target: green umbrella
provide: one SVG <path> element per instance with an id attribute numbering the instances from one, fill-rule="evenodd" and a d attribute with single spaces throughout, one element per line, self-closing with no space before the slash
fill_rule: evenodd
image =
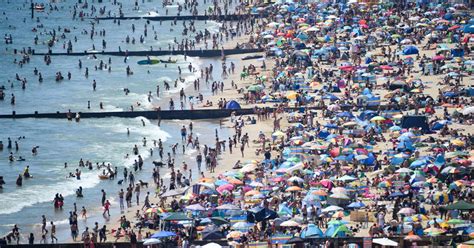
<path id="1" fill-rule="evenodd" d="M 466 202 L 462 200 L 447 206 L 446 209 L 449 210 L 474 210 L 474 204 Z"/>
<path id="2" fill-rule="evenodd" d="M 192 220 L 183 212 L 174 212 L 176 213 L 172 213 L 168 216 L 163 219 L 165 221 L 175 221 Z"/>
<path id="3" fill-rule="evenodd" d="M 446 222 L 449 224 L 455 225 L 460 224 L 464 224 L 465 222 L 464 220 L 458 219 L 452 219 Z"/>
<path id="4" fill-rule="evenodd" d="M 229 224 L 229 221 L 228 221 L 221 217 L 212 217 L 210 218 L 213 223 L 219 226 L 221 226 L 219 225 Z"/>
<path id="5" fill-rule="evenodd" d="M 262 90 L 262 86 L 258 85 L 252 85 L 248 87 L 247 90 L 253 92 L 258 92 Z"/>
<path id="6" fill-rule="evenodd" d="M 339 232 L 344 232 L 349 234 L 352 232 L 346 227 L 348 226 L 342 225 L 338 227 L 333 234 L 332 237 L 336 237 Z"/>

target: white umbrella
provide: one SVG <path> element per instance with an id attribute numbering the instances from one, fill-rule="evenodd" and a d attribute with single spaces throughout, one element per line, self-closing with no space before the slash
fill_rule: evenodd
<path id="1" fill-rule="evenodd" d="M 150 245 L 157 244 L 161 243 L 161 240 L 153 238 L 149 238 L 151 239 L 146 239 L 143 244 L 144 245 Z"/>
<path id="2" fill-rule="evenodd" d="M 337 193 L 330 195 L 330 198 L 337 199 L 350 199 L 350 197 L 345 194 L 340 193 Z"/>
<path id="3" fill-rule="evenodd" d="M 232 204 L 225 204 L 220 206 L 219 206 L 215 209 L 224 210 L 240 210 L 240 208 Z"/>
<path id="4" fill-rule="evenodd" d="M 414 170 L 412 170 L 408 168 L 401 168 L 395 171 L 398 173 L 410 173 Z"/>
<path id="5" fill-rule="evenodd" d="M 471 107 L 467 107 L 463 109 L 462 114 L 464 115 L 468 115 L 474 113 L 474 106 L 469 106 Z"/>
<path id="6" fill-rule="evenodd" d="M 298 183 L 302 183 L 305 181 L 301 178 L 296 176 L 292 176 L 294 177 L 290 177 L 290 178 L 286 180 L 289 182 L 294 182 L 296 181 Z"/>
<path id="7" fill-rule="evenodd" d="M 257 167 L 257 165 L 253 164 L 248 164 L 244 166 L 240 169 L 240 172 L 245 173 L 251 172 L 255 170 Z"/>
<path id="8" fill-rule="evenodd" d="M 338 206 L 333 205 L 328 207 L 327 207 L 323 209 L 322 208 L 322 212 L 333 212 L 341 210 L 342 210 L 344 209 Z"/>
<path id="9" fill-rule="evenodd" d="M 222 246 L 216 243 L 212 242 L 210 243 L 209 243 L 203 246 L 199 246 L 202 248 L 221 248 Z"/>
<path id="10" fill-rule="evenodd" d="M 398 243 L 394 241 L 387 238 L 375 238 L 377 239 L 373 239 L 373 243 L 379 244 L 383 246 L 392 246 L 397 247 L 398 245 Z"/>
<path id="11" fill-rule="evenodd" d="M 357 178 L 347 175 L 345 175 L 335 180 L 342 181 L 352 181 L 357 180 Z"/>
<path id="12" fill-rule="evenodd" d="M 254 181 L 249 184 L 249 185 L 253 187 L 263 187 L 264 185 L 260 182 L 259 182 Z"/>
<path id="13" fill-rule="evenodd" d="M 291 220 L 287 220 L 289 221 L 285 221 L 280 224 L 280 226 L 287 227 L 293 227 L 300 226 L 300 224 L 295 221 Z"/>
<path id="14" fill-rule="evenodd" d="M 199 204 L 194 204 L 192 205 L 186 206 L 185 208 L 186 210 L 197 211 L 205 211 L 206 209 L 202 206 Z"/>

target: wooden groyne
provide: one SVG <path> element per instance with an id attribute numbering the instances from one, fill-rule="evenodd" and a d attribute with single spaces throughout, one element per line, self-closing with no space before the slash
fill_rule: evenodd
<path id="1" fill-rule="evenodd" d="M 97 17 L 92 19 L 99 20 L 136 20 L 143 19 L 153 21 L 177 21 L 188 20 L 205 21 L 209 20 L 224 21 L 234 21 L 241 20 L 253 17 L 261 17 L 261 15 L 245 14 L 229 14 L 227 15 L 186 15 L 180 16 L 182 15 L 170 16 L 131 16 Z"/>
<path id="2" fill-rule="evenodd" d="M 213 50 L 160 50 L 138 51 L 101 51 L 103 52 L 95 51 L 89 51 L 66 53 L 53 53 L 55 52 L 47 53 L 37 53 L 33 51 L 32 55 L 38 55 L 45 56 L 43 55 L 58 56 L 77 56 L 98 55 L 121 56 L 165 56 L 180 55 L 184 55 L 192 57 L 219 57 L 223 55 L 248 54 L 263 52 L 265 50 L 262 48 L 254 48 L 252 49 L 235 49 Z"/>
<path id="3" fill-rule="evenodd" d="M 110 117 L 129 118 L 144 117 L 148 119 L 154 119 L 171 120 L 176 119 L 181 120 L 196 119 L 213 119 L 229 117 L 233 111 L 237 115 L 247 115 L 255 113 L 253 108 L 244 108 L 242 109 L 209 109 L 187 110 L 179 110 L 139 111 L 103 112 L 78 112 L 81 118 L 106 118 Z M 29 114 L 19 114 L 14 111 L 10 114 L 0 114 L 0 119 L 11 119 L 34 118 L 63 119 L 67 118 L 68 114 L 74 119 L 76 112 L 67 113 L 69 112 L 43 113 L 36 112 Z M 382 106 L 372 106 L 358 107 L 361 108 L 375 110 L 397 110 L 400 108 L 395 105 L 386 105 Z M 307 110 L 320 110 L 324 107 L 312 107 L 308 108 L 303 107 L 299 108 L 285 108 L 286 111 L 296 111 L 303 112 Z M 351 110 L 355 107 L 351 105 L 341 105 L 341 110 Z M 274 107 L 268 107 L 268 111 L 275 111 Z"/>

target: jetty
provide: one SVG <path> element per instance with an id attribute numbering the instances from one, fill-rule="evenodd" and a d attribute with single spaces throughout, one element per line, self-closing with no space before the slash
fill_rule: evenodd
<path id="1" fill-rule="evenodd" d="M 81 119 L 88 118 L 106 118 L 110 117 L 129 118 L 144 117 L 148 119 L 173 120 L 175 119 L 184 120 L 212 119 L 229 117 L 233 112 L 237 115 L 245 115 L 254 114 L 254 108 L 243 108 L 239 109 L 207 109 L 185 110 L 156 110 L 134 111 L 115 111 L 88 112 L 62 112 L 58 111 L 54 113 L 40 113 L 37 111 L 27 114 L 19 114 L 14 111 L 10 114 L 0 114 L 0 119 L 20 119 L 27 118 L 64 119 L 69 117 L 74 118 L 77 113 L 79 114 Z M 381 106 L 356 106 L 356 108 L 371 110 L 392 111 L 396 111 L 400 109 L 397 105 L 385 105 Z M 297 111 L 302 113 L 306 111 L 316 110 L 320 110 L 326 107 L 308 107 L 294 108 L 290 107 L 285 109 L 285 111 Z M 354 106 L 350 105 L 341 105 L 341 110 L 349 110 L 354 109 Z M 273 111 L 277 109 L 273 107 L 264 107 L 269 111 Z"/>
<path id="2" fill-rule="evenodd" d="M 251 14 L 230 14 L 226 15 L 186 15 L 180 16 L 182 15 L 168 16 L 127 16 L 99 17 L 91 18 L 97 20 L 136 20 L 143 19 L 153 21 L 179 21 L 186 20 L 205 21 L 209 20 L 224 21 L 234 21 L 241 20 L 253 17 L 262 17 L 261 15 Z"/>
<path id="3" fill-rule="evenodd" d="M 137 51 L 93 51 L 73 52 L 69 53 L 65 52 L 61 53 L 50 52 L 42 53 L 38 53 L 33 50 L 31 55 L 38 55 L 42 56 L 46 55 L 53 56 L 77 56 L 98 55 L 121 56 L 165 56 L 180 55 L 184 55 L 192 57 L 218 57 L 228 55 L 245 54 L 249 54 L 262 52 L 265 50 L 262 48 L 240 49 L 220 49 L 208 50 L 204 49 L 200 50 L 159 50 Z"/>

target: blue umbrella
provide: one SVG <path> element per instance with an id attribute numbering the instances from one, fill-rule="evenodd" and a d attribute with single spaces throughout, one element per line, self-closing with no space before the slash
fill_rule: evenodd
<path id="1" fill-rule="evenodd" d="M 152 238 L 156 238 L 156 239 L 169 237 L 176 236 L 176 233 L 168 231 L 162 231 L 155 233 L 150 237 Z"/>
<path id="2" fill-rule="evenodd" d="M 344 117 L 351 118 L 355 116 L 351 113 L 347 111 L 346 111 L 339 113 L 335 116 L 340 117 Z"/>
<path id="3" fill-rule="evenodd" d="M 340 127 L 338 125 L 334 124 L 326 124 L 325 127 L 331 129 L 331 128 L 333 129 L 337 129 Z"/>
<path id="4" fill-rule="evenodd" d="M 366 206 L 364 203 L 360 202 L 354 202 L 350 204 L 346 207 L 351 208 L 362 208 Z"/>
<path id="5" fill-rule="evenodd" d="M 415 161 L 410 164 L 410 168 L 416 168 L 424 166 L 427 163 L 426 160 L 417 160 Z"/>

